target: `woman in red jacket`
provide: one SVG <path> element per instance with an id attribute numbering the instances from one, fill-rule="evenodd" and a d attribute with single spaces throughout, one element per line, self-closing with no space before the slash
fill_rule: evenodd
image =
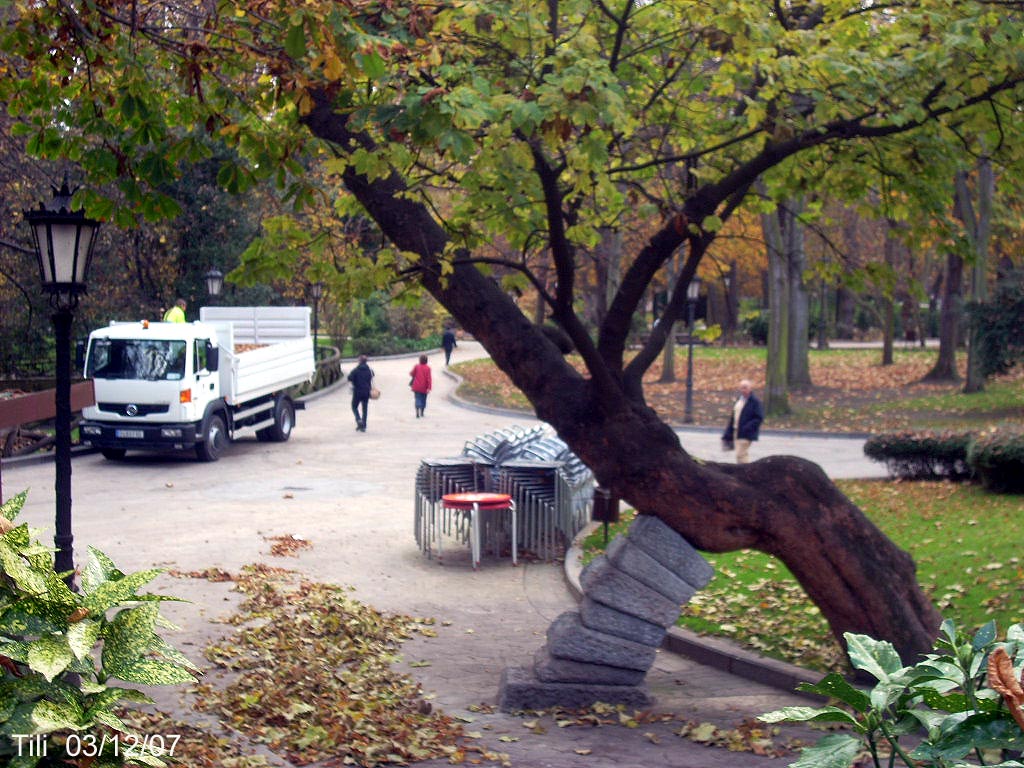
<path id="1" fill-rule="evenodd" d="M 424 417 L 427 397 L 432 387 L 431 370 L 428 364 L 426 355 L 420 355 L 418 364 L 414 366 L 410 373 L 411 377 L 410 386 L 414 394 L 416 414 L 417 418 Z"/>

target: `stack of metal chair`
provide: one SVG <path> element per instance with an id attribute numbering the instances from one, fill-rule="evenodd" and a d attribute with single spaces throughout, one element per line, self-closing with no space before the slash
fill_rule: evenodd
<path id="1" fill-rule="evenodd" d="M 461 458 L 424 460 L 418 470 L 416 484 L 416 535 L 419 546 L 428 556 L 432 554 L 432 543 L 442 535 L 453 535 L 463 541 L 468 540 L 468 526 L 463 518 L 446 515 L 439 500 L 445 493 L 483 491 L 509 494 L 515 500 L 517 513 L 517 538 L 522 549 L 544 559 L 556 558 L 589 521 L 594 485 L 593 474 L 564 442 L 543 425 L 531 428 L 513 427 L 478 436 L 466 442 Z M 492 527 L 482 533 L 491 550 L 499 551 L 510 536 L 507 518 L 501 517 L 491 521 Z"/>
<path id="2" fill-rule="evenodd" d="M 415 486 L 414 531 L 417 543 L 423 553 L 432 558 L 435 541 L 439 545 L 441 535 L 453 536 L 464 543 L 470 535 L 468 520 L 464 516 L 447 514 L 440 502 L 445 494 L 477 491 L 488 479 L 483 478 L 483 473 L 490 477 L 490 468 L 471 458 L 462 457 L 422 460 L 417 472 Z"/>

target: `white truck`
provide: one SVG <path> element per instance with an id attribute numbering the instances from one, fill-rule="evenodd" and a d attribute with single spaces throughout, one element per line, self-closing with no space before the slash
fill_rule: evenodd
<path id="1" fill-rule="evenodd" d="M 108 460 L 122 459 L 128 450 L 194 449 L 200 461 L 217 461 L 233 439 L 253 432 L 260 441 L 287 441 L 295 423 L 295 409 L 302 407 L 289 396 L 288 389 L 311 379 L 316 368 L 307 307 L 203 307 L 198 322 L 184 323 L 152 322 L 114 322 L 91 333 L 86 351 L 85 375 L 94 381 L 96 405 L 84 409 L 80 432 L 82 441 L 97 447 Z"/>

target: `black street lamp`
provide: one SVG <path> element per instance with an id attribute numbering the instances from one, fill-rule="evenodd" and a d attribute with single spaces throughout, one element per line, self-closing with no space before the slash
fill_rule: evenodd
<path id="1" fill-rule="evenodd" d="M 84 211 L 70 211 L 72 195 L 66 177 L 60 189 L 54 188 L 54 197 L 48 208 L 42 202 L 38 210 L 26 211 L 24 215 L 31 228 L 39 266 L 43 291 L 49 294 L 56 340 L 55 441 L 55 482 L 56 512 L 54 541 L 56 546 L 55 569 L 57 573 L 67 573 L 65 579 L 69 587 L 74 588 L 71 480 L 71 375 L 70 327 L 80 295 L 86 292 L 87 275 L 100 222 L 86 218 Z"/>
<path id="2" fill-rule="evenodd" d="M 696 304 L 699 297 L 701 282 L 699 277 L 693 276 L 687 288 L 688 322 L 688 354 L 685 408 L 683 421 L 688 424 L 693 423 L 693 411 L 692 407 L 693 395 L 693 356 L 694 334 L 694 319 Z"/>
<path id="3" fill-rule="evenodd" d="M 216 267 L 212 267 L 204 276 L 209 297 L 214 300 L 221 294 L 224 281 L 224 274 Z"/>
<path id="4" fill-rule="evenodd" d="M 320 281 L 310 284 L 310 294 L 313 301 L 313 329 L 314 355 L 315 359 L 318 348 L 318 307 L 320 299 L 322 295 L 324 284 Z"/>

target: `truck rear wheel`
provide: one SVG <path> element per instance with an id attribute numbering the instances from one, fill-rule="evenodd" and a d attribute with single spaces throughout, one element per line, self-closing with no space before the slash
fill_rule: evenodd
<path id="1" fill-rule="evenodd" d="M 275 424 L 258 431 L 257 436 L 261 441 L 284 442 L 288 440 L 295 423 L 295 410 L 291 400 L 286 397 L 281 397 L 275 404 L 273 414 Z"/>
<path id="2" fill-rule="evenodd" d="M 114 448 L 102 448 L 101 453 L 106 460 L 122 460 L 126 454 L 126 449 Z"/>
<path id="3" fill-rule="evenodd" d="M 205 462 L 213 462 L 218 460 L 227 448 L 229 440 L 226 424 L 222 415 L 214 412 L 208 419 L 202 442 L 196 444 L 195 448 L 198 459 Z"/>

